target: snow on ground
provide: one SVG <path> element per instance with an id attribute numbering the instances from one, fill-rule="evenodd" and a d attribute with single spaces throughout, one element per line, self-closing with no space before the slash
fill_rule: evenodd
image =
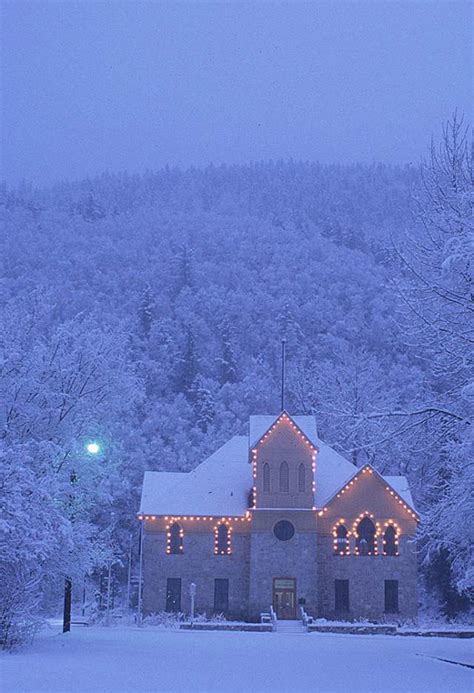
<path id="1" fill-rule="evenodd" d="M 87 693 L 91 692 L 104 693 L 195 692 L 218 693 L 255 691 L 290 692 L 309 691 L 328 692 L 400 693 L 443 692 L 469 693 L 474 687 L 474 669 L 441 661 L 437 658 L 473 664 L 473 641 L 447 638 L 427 638 L 296 633 L 191 632 L 146 627 L 142 629 L 122 627 L 75 627 L 71 633 L 62 636 L 56 628 L 44 631 L 28 649 L 11 654 L 5 652 L 0 659 L 0 688 L 7 693 Z"/>

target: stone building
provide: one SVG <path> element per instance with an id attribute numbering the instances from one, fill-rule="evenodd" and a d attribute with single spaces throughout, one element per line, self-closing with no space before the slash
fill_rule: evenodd
<path id="1" fill-rule="evenodd" d="M 278 416 L 250 416 L 248 436 L 235 436 L 190 473 L 145 472 L 139 519 L 144 523 L 143 554 L 143 607 L 146 614 L 165 610 L 190 612 L 189 584 L 196 583 L 196 612 L 223 613 L 230 618 L 256 620 L 273 605 L 279 619 L 298 618 L 301 604 L 310 615 L 332 619 L 368 618 L 375 620 L 415 617 L 417 610 L 417 566 L 415 538 L 418 518 L 405 477 L 381 475 L 369 465 L 357 468 L 318 438 L 315 419 L 311 416 L 290 416 L 285 410 Z"/>

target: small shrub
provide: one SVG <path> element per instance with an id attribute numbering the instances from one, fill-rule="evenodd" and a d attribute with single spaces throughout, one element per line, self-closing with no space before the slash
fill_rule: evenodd
<path id="1" fill-rule="evenodd" d="M 173 613 L 167 612 L 161 611 L 163 612 L 148 614 L 143 620 L 144 625 L 151 626 L 160 626 L 164 628 L 171 629 L 176 629 L 179 627 L 179 623 L 185 619 L 185 615 L 181 612 L 177 613 Z"/>

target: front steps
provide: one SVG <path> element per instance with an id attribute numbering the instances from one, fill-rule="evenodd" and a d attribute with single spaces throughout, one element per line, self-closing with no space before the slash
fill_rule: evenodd
<path id="1" fill-rule="evenodd" d="M 307 631 L 303 625 L 302 621 L 298 620 L 277 620 L 276 627 L 276 632 L 281 633 L 289 634 L 290 633 L 306 633 Z"/>

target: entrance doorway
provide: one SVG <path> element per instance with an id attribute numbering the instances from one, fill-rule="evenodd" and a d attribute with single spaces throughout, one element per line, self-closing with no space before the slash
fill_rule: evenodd
<path id="1" fill-rule="evenodd" d="M 278 619 L 285 620 L 291 620 L 296 618 L 296 580 L 293 578 L 273 578 L 273 607 Z"/>

